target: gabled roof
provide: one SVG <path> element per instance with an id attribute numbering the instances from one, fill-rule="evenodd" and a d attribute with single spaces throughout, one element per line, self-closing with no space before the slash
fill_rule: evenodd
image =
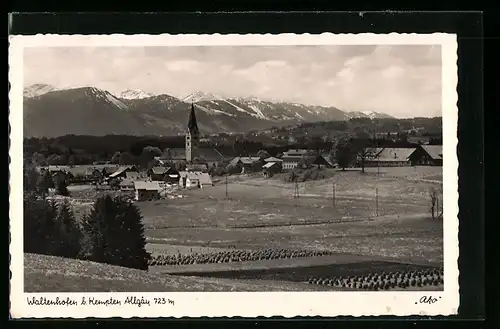
<path id="1" fill-rule="evenodd" d="M 267 168 L 271 168 L 273 166 L 278 164 L 275 162 L 267 162 L 266 164 L 262 166 L 262 168 L 267 169 Z"/>
<path id="2" fill-rule="evenodd" d="M 443 157 L 442 145 L 421 145 L 422 149 L 433 159 L 436 160 L 442 159 Z"/>
<path id="3" fill-rule="evenodd" d="M 243 163 L 244 164 L 251 164 L 260 160 L 260 157 L 236 157 L 229 163 L 235 164 L 239 162 Z"/>
<path id="4" fill-rule="evenodd" d="M 136 179 L 140 178 L 140 174 L 139 173 L 134 171 L 132 171 L 124 173 L 126 174 L 126 178 L 131 179 Z"/>
<path id="5" fill-rule="evenodd" d="M 309 152 L 308 151 L 307 149 L 289 149 L 288 151 L 284 152 L 284 155 L 290 156 L 301 155 L 299 156 L 305 155 Z"/>
<path id="6" fill-rule="evenodd" d="M 151 170 L 153 174 L 160 175 L 162 175 L 168 172 L 170 168 L 171 167 L 153 167 Z"/>
<path id="7" fill-rule="evenodd" d="M 182 171 L 179 173 L 180 177 L 186 177 L 190 179 L 191 180 L 195 179 L 200 181 L 203 184 L 212 184 L 212 182 L 209 174 L 198 171 Z"/>
<path id="8" fill-rule="evenodd" d="M 381 161 L 386 161 L 384 162 L 391 161 L 408 161 L 410 156 L 416 149 L 417 148 L 384 148 L 383 150 L 376 155 L 376 160 Z"/>
<path id="9" fill-rule="evenodd" d="M 160 190 L 159 182 L 155 181 L 134 181 L 134 188 L 137 190 Z"/>
<path id="10" fill-rule="evenodd" d="M 270 157 L 263 160 L 266 162 L 281 162 L 284 160 L 274 157 Z"/>
<path id="11" fill-rule="evenodd" d="M 112 178 L 115 177 L 127 171 L 128 170 L 130 170 L 134 167 L 132 166 L 121 166 L 123 167 L 119 167 L 116 171 L 108 176 Z"/>

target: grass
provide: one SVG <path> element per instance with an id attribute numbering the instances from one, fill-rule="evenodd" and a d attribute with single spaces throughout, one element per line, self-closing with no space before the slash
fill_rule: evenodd
<path id="1" fill-rule="evenodd" d="M 413 216 L 415 217 L 386 217 L 371 221 L 351 222 L 305 226 L 290 226 L 247 229 L 221 228 L 184 228 L 147 230 L 146 234 L 150 242 L 221 248 L 255 249 L 260 248 L 280 248 L 326 250 L 334 252 L 367 256 L 381 260 L 391 259 L 406 262 L 415 262 L 441 264 L 443 260 L 443 230 L 442 221 L 429 219 L 425 217 Z"/>
<path id="2" fill-rule="evenodd" d="M 216 291 L 315 291 L 331 290 L 334 288 L 311 285 L 303 283 L 284 282 L 267 280 L 234 280 L 214 278 L 195 278 L 153 273 L 104 264 L 35 254 L 24 254 L 25 292 L 135 292 Z"/>
<path id="3" fill-rule="evenodd" d="M 227 187 L 229 198 L 226 198 L 226 187 L 224 179 L 212 187 L 180 191 L 186 198 L 137 203 L 143 215 L 149 252 L 165 254 L 216 251 L 226 248 L 248 249 L 279 248 L 326 250 L 342 254 L 343 262 L 367 262 L 394 262 L 443 266 L 443 221 L 429 219 L 429 189 L 440 187 L 441 167 L 381 168 L 380 177 L 375 168 L 367 168 L 367 173 L 363 174 L 356 170 L 335 173 L 333 178 L 299 184 L 300 199 L 293 198 L 294 185 L 278 179 L 266 179 L 259 175 L 230 177 Z M 172 277 L 120 268 L 112 269 L 105 265 L 63 261 L 41 262 L 28 256 L 26 283 L 32 289 L 48 289 L 44 291 L 101 291 L 194 291 L 208 287 L 203 291 L 241 291 L 298 289 L 303 290 L 314 289 L 309 285 L 295 286 L 291 283 L 270 280 L 263 283 L 241 280 Z M 210 270 L 238 269 L 268 270 L 285 266 L 289 260 L 272 260 L 241 264 L 206 264 Z M 101 193 L 81 188 L 71 192 L 77 217 L 89 210 L 89 200 Z M 292 259 L 295 264 L 305 268 L 313 266 L 330 266 L 315 261 Z M 184 268 L 178 267 L 176 271 L 192 271 L 194 267 Z M 378 218 L 377 216 L 375 192 L 378 188 Z M 332 194 L 334 183 L 336 194 L 334 208 Z"/>

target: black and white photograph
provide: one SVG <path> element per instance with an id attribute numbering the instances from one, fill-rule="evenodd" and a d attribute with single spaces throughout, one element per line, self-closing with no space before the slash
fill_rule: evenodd
<path id="1" fill-rule="evenodd" d="M 181 316 L 284 315 L 357 315 L 454 314 L 458 307 L 458 162 L 456 154 L 457 103 L 456 36 L 443 34 L 417 35 L 323 35 L 289 35 L 280 39 L 280 35 L 204 36 L 56 36 L 12 37 L 10 55 L 10 121 L 11 127 L 10 170 L 12 306 L 21 317 L 70 317 L 153 316 L 167 312 Z M 300 301 L 307 291 L 310 305 Z"/>

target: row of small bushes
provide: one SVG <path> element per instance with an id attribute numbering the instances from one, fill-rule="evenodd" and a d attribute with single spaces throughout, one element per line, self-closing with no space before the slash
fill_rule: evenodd
<path id="1" fill-rule="evenodd" d="M 184 255 L 180 254 L 174 255 L 160 255 L 152 257 L 149 263 L 150 266 L 175 265 L 203 264 L 210 263 L 222 263 L 246 261 L 251 261 L 271 259 L 280 259 L 306 257 L 321 256 L 332 254 L 327 251 L 296 250 L 282 249 L 261 249 L 259 250 L 233 250 L 220 252 L 206 253 L 195 253 Z"/>
<path id="2" fill-rule="evenodd" d="M 443 274 L 443 269 L 434 268 L 420 271 L 405 271 L 373 273 L 365 276 L 350 276 L 310 278 L 308 282 L 311 284 L 326 285 L 336 287 L 369 290 L 386 290 L 398 288 L 403 289 L 414 287 L 437 286 L 444 283 Z"/>

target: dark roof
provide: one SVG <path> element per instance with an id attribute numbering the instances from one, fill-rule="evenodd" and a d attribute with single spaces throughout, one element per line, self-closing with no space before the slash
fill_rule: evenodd
<path id="1" fill-rule="evenodd" d="M 199 129 L 197 123 L 195 112 L 194 104 L 192 103 L 191 109 L 188 122 L 188 131 L 189 131 L 191 135 L 199 135 Z"/>
<path id="2" fill-rule="evenodd" d="M 151 170 L 153 174 L 160 175 L 167 173 L 170 168 L 168 167 L 153 167 Z"/>
<path id="3" fill-rule="evenodd" d="M 443 156 L 442 145 L 421 145 L 422 149 L 434 160 L 438 160 L 443 158 Z"/>

